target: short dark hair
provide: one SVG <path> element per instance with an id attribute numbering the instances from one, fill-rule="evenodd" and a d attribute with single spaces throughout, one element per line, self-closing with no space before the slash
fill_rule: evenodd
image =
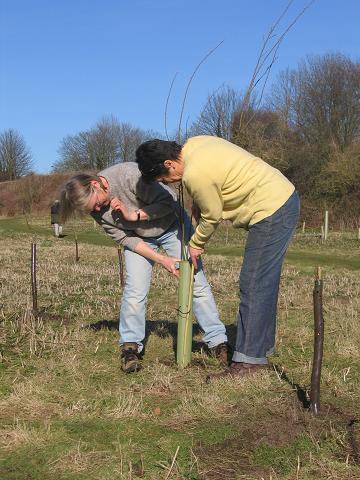
<path id="1" fill-rule="evenodd" d="M 136 151 L 136 160 L 140 171 L 144 180 L 150 182 L 154 181 L 158 177 L 167 174 L 169 169 L 163 165 L 165 160 L 177 160 L 183 147 L 174 141 L 168 141 L 157 139 L 152 139 L 141 144 Z"/>

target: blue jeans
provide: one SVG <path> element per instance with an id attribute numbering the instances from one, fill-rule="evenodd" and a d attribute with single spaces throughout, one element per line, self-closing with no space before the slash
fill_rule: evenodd
<path id="1" fill-rule="evenodd" d="M 124 252 L 126 275 L 126 281 L 121 304 L 119 328 L 120 336 L 120 345 L 126 342 L 137 342 L 139 353 L 143 347 L 142 341 L 145 336 L 145 313 L 147 301 L 147 297 L 150 287 L 153 262 L 125 247 Z M 210 348 L 227 341 L 225 326 L 221 321 L 211 290 L 203 271 L 201 262 L 194 278 L 193 312 L 201 328 L 204 332 L 203 340 Z M 166 231 L 162 236 L 155 238 L 143 238 L 144 242 L 156 251 L 161 246 L 169 256 L 181 258 L 181 234 L 177 226 Z M 174 305 L 174 312 L 178 306 Z"/>
<path id="2" fill-rule="evenodd" d="M 281 270 L 286 251 L 297 226 L 299 218 L 300 204 L 296 190 L 283 206 L 272 215 L 257 223 L 252 225 L 249 229 L 240 277 L 240 301 L 235 349 L 233 357 L 233 362 L 242 362 L 256 364 L 268 364 L 267 356 L 274 353 L 277 304 Z"/>

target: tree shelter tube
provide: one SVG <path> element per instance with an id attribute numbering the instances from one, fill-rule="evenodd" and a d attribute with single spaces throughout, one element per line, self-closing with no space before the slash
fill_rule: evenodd
<path id="1" fill-rule="evenodd" d="M 180 260 L 180 270 L 178 296 L 178 322 L 177 345 L 177 364 L 181 367 L 186 367 L 191 362 L 192 340 L 192 312 L 193 294 L 194 272 L 194 266 L 187 260 Z"/>

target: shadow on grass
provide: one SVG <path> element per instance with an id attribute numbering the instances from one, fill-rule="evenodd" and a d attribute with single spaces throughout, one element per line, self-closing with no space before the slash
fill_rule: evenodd
<path id="1" fill-rule="evenodd" d="M 142 354 L 145 355 L 146 346 L 150 336 L 153 334 L 162 338 L 170 336 L 172 339 L 172 349 L 176 358 L 177 344 L 177 323 L 169 320 L 147 320 L 145 327 L 145 337 L 143 341 L 143 346 L 144 346 Z M 118 330 L 118 320 L 101 320 L 88 325 L 85 328 L 97 331 L 104 329 L 107 330 Z M 236 336 L 236 325 L 226 325 L 226 329 L 229 345 L 229 355 L 231 355 Z M 202 351 L 209 355 L 210 353 L 206 345 L 200 341 L 193 340 L 192 345 L 192 352 L 197 353 Z M 200 326 L 195 322 L 193 325 L 193 336 L 195 336 L 202 333 Z"/>
<path id="2" fill-rule="evenodd" d="M 277 365 L 273 365 L 274 368 L 279 378 L 289 384 L 293 390 L 294 391 L 295 391 L 298 399 L 304 409 L 309 409 L 310 407 L 310 402 L 308 396 L 308 394 L 306 388 L 298 384 L 293 382 L 288 376 L 282 367 L 281 367 Z"/>

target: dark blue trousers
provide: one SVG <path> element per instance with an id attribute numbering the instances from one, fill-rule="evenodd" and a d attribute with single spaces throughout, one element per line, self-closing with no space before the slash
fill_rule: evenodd
<path id="1" fill-rule="evenodd" d="M 232 361 L 258 364 L 268 364 L 267 356 L 273 354 L 275 343 L 276 318 L 278 295 L 282 264 L 288 246 L 298 224 L 300 208 L 299 197 L 296 190 L 283 206 L 270 216 L 250 227 L 246 243 L 243 263 L 240 275 L 240 301 L 235 350 Z"/>

